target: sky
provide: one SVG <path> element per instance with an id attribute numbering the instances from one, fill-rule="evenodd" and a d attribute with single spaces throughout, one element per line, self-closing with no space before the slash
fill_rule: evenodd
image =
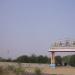
<path id="1" fill-rule="evenodd" d="M 73 39 L 75 39 L 75 0 L 0 0 L 0 57 L 13 58 L 17 57 L 21 55 L 29 55 L 33 54 L 40 55 L 45 55 L 49 56 L 48 50 L 52 42 L 56 41 L 57 40 L 68 38 Z M 64 55 L 64 53 L 58 53 L 58 54 L 62 55 L 60 54 Z M 65 54 L 67 54 L 66 52 Z"/>

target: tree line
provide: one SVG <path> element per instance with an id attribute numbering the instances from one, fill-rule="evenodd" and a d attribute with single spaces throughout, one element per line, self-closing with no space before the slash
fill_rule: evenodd
<path id="1" fill-rule="evenodd" d="M 41 56 L 43 55 L 37 56 L 33 54 L 34 55 L 29 56 L 25 55 L 19 57 L 15 60 L 13 60 L 17 62 L 18 60 L 18 62 L 31 63 L 49 63 L 50 62 L 50 58 L 49 58 L 46 56 Z"/>
<path id="2" fill-rule="evenodd" d="M 52 61 L 51 60 L 49 57 L 41 55 L 37 56 L 33 54 L 34 55 L 29 56 L 25 55 L 20 56 L 13 60 L 11 59 L 4 59 L 0 57 L 0 61 L 9 62 L 15 62 L 28 63 L 41 63 L 48 64 Z M 55 62 L 57 66 L 63 66 L 61 65 L 67 66 L 65 65 L 75 66 L 75 55 L 70 55 L 62 57 L 60 56 L 55 56 Z"/>

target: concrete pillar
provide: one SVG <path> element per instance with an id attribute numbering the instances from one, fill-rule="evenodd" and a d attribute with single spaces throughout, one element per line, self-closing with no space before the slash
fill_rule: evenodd
<path id="1" fill-rule="evenodd" d="M 55 52 L 51 52 L 52 56 L 51 54 L 51 64 L 55 64 Z"/>
<path id="2" fill-rule="evenodd" d="M 50 67 L 55 68 L 55 52 L 51 52 L 51 62 Z"/>

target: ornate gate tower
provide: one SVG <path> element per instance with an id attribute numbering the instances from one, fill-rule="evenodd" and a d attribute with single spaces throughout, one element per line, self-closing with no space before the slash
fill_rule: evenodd
<path id="1" fill-rule="evenodd" d="M 56 64 L 55 63 L 55 53 L 58 52 L 75 52 L 75 41 L 71 40 L 66 40 L 62 41 L 58 41 L 53 43 L 49 49 L 49 52 L 51 52 L 51 62 L 50 67 L 55 68 Z"/>

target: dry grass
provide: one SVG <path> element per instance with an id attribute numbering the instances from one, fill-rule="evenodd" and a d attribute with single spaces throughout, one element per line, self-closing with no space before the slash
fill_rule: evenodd
<path id="1" fill-rule="evenodd" d="M 30 64 L 30 66 L 27 67 L 28 64 L 27 63 L 26 64 L 24 63 L 22 64 L 22 66 L 21 66 L 26 72 L 35 73 L 35 70 L 36 68 L 40 68 L 40 69 L 42 73 L 47 73 L 47 74 L 57 74 L 57 75 L 62 74 L 62 75 L 75 75 L 75 67 L 57 67 L 55 69 L 50 68 L 48 64 L 43 64 L 44 65 L 40 64 L 40 66 L 38 64 Z M 7 67 L 8 65 L 12 65 L 16 67 L 20 66 L 17 63 L 6 63 L 4 62 L 2 64 L 0 63 L 1 66 L 3 66 L 4 68 Z M 15 75 L 15 73 L 14 73 L 11 70 L 8 75 Z M 13 67 L 9 67 L 10 69 L 13 69 Z M 27 66 L 25 67 L 25 65 Z M 41 65 L 43 66 L 41 67 Z M 27 64 L 27 65 L 26 64 Z M 36 65 L 37 65 L 37 66 Z"/>

